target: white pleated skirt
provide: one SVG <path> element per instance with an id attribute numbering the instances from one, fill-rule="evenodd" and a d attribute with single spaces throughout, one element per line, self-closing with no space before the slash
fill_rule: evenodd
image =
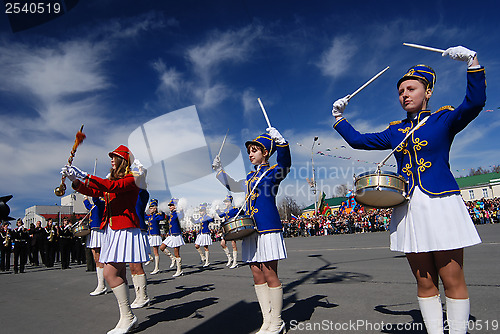
<path id="1" fill-rule="evenodd" d="M 212 245 L 211 235 L 207 233 L 201 233 L 197 235 L 195 242 L 196 245 L 203 246 L 207 246 Z"/>
<path id="2" fill-rule="evenodd" d="M 262 263 L 272 261 L 286 259 L 287 255 L 286 248 L 282 232 L 277 232 L 261 234 L 256 232 L 242 239 L 242 260 L 245 262 L 257 262 Z"/>
<path id="3" fill-rule="evenodd" d="M 168 235 L 162 243 L 166 245 L 167 247 L 172 248 L 183 246 L 185 244 L 182 235 Z"/>
<path id="4" fill-rule="evenodd" d="M 148 237 L 149 243 L 151 247 L 157 247 L 161 245 L 162 243 L 162 239 L 160 235 L 148 235 Z"/>
<path id="5" fill-rule="evenodd" d="M 94 230 L 91 230 L 91 232 L 86 241 L 86 247 L 89 248 L 101 248 L 102 246 L 103 239 L 104 235 L 104 230 L 98 229 Z"/>
<path id="6" fill-rule="evenodd" d="M 390 250 L 408 253 L 415 253 L 458 249 L 481 243 L 481 240 L 472 221 L 461 196 L 456 194 L 439 197 L 431 197 L 422 192 L 420 188 L 416 186 L 408 203 L 393 209 L 390 227 Z"/>
<path id="7" fill-rule="evenodd" d="M 100 262 L 105 263 L 141 263 L 149 260 L 150 249 L 146 234 L 142 232 L 139 228 L 131 228 L 116 230 L 114 230 L 106 226 L 103 240 L 103 244 L 101 248 Z"/>

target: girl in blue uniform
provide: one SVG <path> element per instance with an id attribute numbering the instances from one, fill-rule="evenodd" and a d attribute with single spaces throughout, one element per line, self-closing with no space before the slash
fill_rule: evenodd
<path id="1" fill-rule="evenodd" d="M 158 199 L 151 199 L 149 206 L 149 213 L 151 214 L 145 216 L 148 226 L 148 238 L 150 245 L 153 249 L 154 257 L 155 268 L 151 273 L 151 275 L 156 275 L 159 271 L 159 264 L 160 260 L 159 253 L 159 247 L 162 242 L 160 231 L 160 227 L 159 222 L 165 220 L 165 214 L 162 212 L 158 212 Z M 171 253 L 170 255 L 172 262 L 170 269 L 175 265 L 175 258 Z"/>
<path id="2" fill-rule="evenodd" d="M 475 52 L 460 46 L 447 49 L 442 55 L 458 60 L 466 61 L 468 65 L 466 95 L 461 105 L 455 109 L 450 106 L 444 107 L 433 113 L 428 110 L 428 103 L 433 91 L 436 75 L 430 67 L 423 65 L 413 66 L 397 83 L 400 104 L 407 113 L 407 118 L 401 121 L 392 122 L 385 131 L 379 133 L 359 134 L 343 117 L 343 111 L 347 104 L 349 96 L 338 100 L 334 103 L 332 113 L 336 120 L 334 127 L 353 148 L 372 150 L 377 149 L 396 149 L 394 154 L 398 165 L 398 173 L 408 181 L 408 191 L 409 201 L 405 204 L 394 208 L 390 228 L 391 250 L 404 252 L 417 282 L 419 305 L 428 333 L 443 333 L 442 309 L 438 283 L 440 277 L 443 284 L 446 297 L 447 323 L 450 333 L 466 333 L 469 315 L 469 298 L 463 270 L 463 260 L 464 248 L 481 242 L 461 197 L 459 188 L 449 168 L 449 151 L 455 135 L 466 127 L 472 120 L 478 116 L 486 101 L 484 68 L 479 65 Z M 398 146 L 403 139 L 418 123 L 425 119 L 425 123 L 412 133 L 405 144 Z"/>
<path id="3" fill-rule="evenodd" d="M 209 248 L 208 246 L 212 244 L 211 233 L 209 228 L 209 224 L 215 220 L 206 213 L 207 208 L 207 204 L 202 204 L 199 211 L 201 217 L 194 221 L 194 224 L 201 224 L 201 229 L 197 235 L 195 242 L 195 247 L 199 254 L 203 263 L 203 267 L 206 267 L 210 265 L 209 260 Z M 204 246 L 205 255 L 201 249 L 200 246 Z"/>
<path id="4" fill-rule="evenodd" d="M 216 157 L 213 163 L 213 167 L 217 172 L 217 178 L 232 192 L 246 192 L 246 214 L 252 216 L 255 221 L 257 232 L 243 239 L 242 244 L 242 261 L 249 263 L 253 276 L 256 293 L 263 316 L 263 323 L 258 334 L 279 334 L 285 330 L 285 324 L 281 318 L 281 314 L 283 299 L 282 285 L 278 277 L 278 261 L 287 257 L 282 231 L 282 225 L 275 200 L 279 185 L 289 172 L 291 165 L 291 159 L 289 145 L 278 131 L 274 128 L 267 128 L 268 133 L 263 134 L 251 141 L 245 143 L 250 161 L 254 166 L 255 170 L 249 173 L 245 180 L 236 181 L 223 171 L 219 157 Z M 271 166 L 268 161 L 269 157 L 277 150 L 277 164 Z"/>
<path id="5" fill-rule="evenodd" d="M 172 277 L 177 277 L 183 274 L 181 267 L 182 262 L 180 255 L 180 247 L 185 244 L 183 238 L 180 223 L 184 216 L 183 210 L 177 210 L 178 199 L 173 198 L 168 204 L 170 211 L 169 222 L 169 234 L 162 243 L 160 247 L 161 251 L 168 255 L 171 253 L 165 248 L 167 247 L 174 248 L 174 253 L 177 270 Z"/>
<path id="6" fill-rule="evenodd" d="M 86 209 L 90 211 L 89 224 L 92 232 L 86 241 L 86 247 L 91 249 L 96 265 L 96 271 L 98 282 L 96 289 L 90 293 L 91 296 L 95 296 L 105 294 L 107 291 L 103 272 L 104 268 L 104 263 L 99 262 L 104 230 L 100 229 L 105 203 L 100 197 L 92 197 L 92 205 L 87 195 L 83 202 Z"/>
<path id="7" fill-rule="evenodd" d="M 233 197 L 229 194 L 223 201 L 225 207 L 222 211 L 216 210 L 217 215 L 225 222 L 234 217 L 238 212 L 238 208 L 234 207 L 232 201 L 233 203 Z M 237 245 L 236 240 L 231 240 L 232 248 L 233 250 L 232 257 L 227 246 L 226 241 L 223 237 L 221 241 L 221 245 L 228 259 L 227 266 L 233 269 L 238 267 L 237 258 L 238 254 L 237 249 Z"/>

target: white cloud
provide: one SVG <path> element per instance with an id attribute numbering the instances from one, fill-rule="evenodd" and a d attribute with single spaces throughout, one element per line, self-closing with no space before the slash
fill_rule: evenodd
<path id="1" fill-rule="evenodd" d="M 352 58 L 356 53 L 358 49 L 355 43 L 349 37 L 345 36 L 343 37 L 338 37 L 334 38 L 329 48 L 322 53 L 320 60 L 316 63 L 323 75 L 335 78 L 340 76 L 347 71 L 352 63 Z"/>

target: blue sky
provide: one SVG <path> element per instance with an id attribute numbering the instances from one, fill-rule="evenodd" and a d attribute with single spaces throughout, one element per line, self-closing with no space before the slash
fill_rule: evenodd
<path id="1" fill-rule="evenodd" d="M 444 105 L 459 105 L 464 97 L 466 65 L 432 52 L 405 47 L 402 42 L 415 43 L 445 49 L 451 46 L 462 45 L 477 51 L 480 63 L 486 67 L 488 85 L 486 110 L 456 138 L 450 156 L 451 168 L 457 176 L 466 174 L 470 168 L 498 165 L 499 119 L 499 37 L 497 1 L 425 1 L 413 2 L 387 1 L 175 1 L 127 1 L 87 0 L 57 19 L 25 31 L 13 33 L 4 14 L 0 18 L 0 113 L 1 195 L 15 195 L 9 203 L 12 217 L 22 217 L 27 206 L 60 203 L 52 191 L 60 182 L 59 170 L 68 158 L 76 131 L 84 123 L 87 138 L 78 150 L 74 164 L 91 172 L 97 157 L 97 175 L 105 176 L 109 168 L 108 152 L 121 144 L 127 144 L 130 134 L 143 124 L 176 110 L 195 105 L 206 144 L 216 151 L 228 129 L 228 148 L 241 148 L 240 167 L 249 170 L 243 142 L 265 131 L 266 123 L 256 98 L 261 97 L 272 123 L 291 144 L 293 171 L 282 185 L 282 195 L 294 197 L 300 205 L 308 205 L 313 201 L 305 178 L 311 178 L 311 148 L 314 136 L 320 137 L 313 153 L 319 187 L 330 197 L 338 184 L 352 185 L 352 175 L 374 167 L 389 152 L 369 152 L 340 147 L 346 144 L 332 128 L 331 104 L 337 99 L 351 93 L 386 66 L 391 68 L 350 101 L 345 116 L 361 132 L 381 131 L 392 121 L 406 117 L 397 100 L 396 82 L 410 66 L 421 63 L 432 66 L 438 75 L 430 107 L 435 110 Z M 190 198 L 193 205 L 223 196 L 220 189 L 199 182 L 198 187 L 177 185 L 171 195 Z M 165 142 L 165 147 L 184 147 L 189 139 Z M 165 126 L 164 131 L 178 139 L 180 129 Z M 228 158 L 229 150 L 222 153 L 223 162 L 235 159 L 236 153 Z M 166 201 L 166 192 L 157 191 L 152 195 Z M 332 157 L 315 154 L 329 150 Z"/>

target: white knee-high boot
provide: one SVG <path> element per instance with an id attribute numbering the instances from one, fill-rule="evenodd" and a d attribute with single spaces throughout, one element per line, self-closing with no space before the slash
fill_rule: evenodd
<path id="1" fill-rule="evenodd" d="M 205 262 L 203 266 L 204 267 L 206 267 L 210 265 L 209 258 L 209 250 L 205 250 Z"/>
<path id="2" fill-rule="evenodd" d="M 255 284 L 254 286 L 257 297 L 261 310 L 263 319 L 263 323 L 259 330 L 256 334 L 268 334 L 267 330 L 270 324 L 271 318 L 271 306 L 269 290 L 267 283 L 262 284 Z"/>
<path id="3" fill-rule="evenodd" d="M 203 250 L 201 248 L 197 248 L 197 250 L 200 256 L 201 260 L 200 264 L 201 262 L 202 264 L 205 260 L 205 255 L 204 257 Z"/>
<path id="4" fill-rule="evenodd" d="M 228 261 L 226 265 L 227 266 L 229 267 L 231 265 L 232 261 L 231 255 L 228 248 L 227 247 L 222 249 L 224 250 L 224 251 L 228 259 Z"/>
<path id="5" fill-rule="evenodd" d="M 176 263 L 176 259 L 174 255 L 166 248 L 163 251 L 163 253 L 170 257 L 171 261 L 170 269 L 174 267 Z"/>
<path id="6" fill-rule="evenodd" d="M 107 288 L 106 288 L 104 276 L 103 272 L 104 268 L 98 267 L 96 267 L 97 276 L 98 282 L 98 284 L 96 288 L 93 292 L 90 293 L 91 296 L 95 296 L 103 294 L 107 292 Z"/>
<path id="7" fill-rule="evenodd" d="M 182 275 L 183 273 L 181 268 L 182 260 L 181 262 L 181 257 L 177 257 L 179 258 L 176 258 L 177 271 L 176 272 L 172 277 L 177 277 Z"/>
<path id="8" fill-rule="evenodd" d="M 446 297 L 447 320 L 447 324 L 449 329 L 449 334 L 463 334 L 467 333 L 469 316 L 470 308 L 470 303 L 469 299 L 455 299 Z"/>
<path id="9" fill-rule="evenodd" d="M 131 305 L 131 309 L 141 308 L 147 305 L 149 305 L 150 301 L 150 300 L 147 294 L 147 279 L 145 274 L 140 274 L 142 275 L 132 275 L 132 278 L 136 295 L 136 297 L 134 301 Z"/>
<path id="10" fill-rule="evenodd" d="M 238 266 L 237 260 L 238 254 L 237 250 L 233 250 L 233 263 L 230 268 L 232 269 L 238 267 Z"/>
<path id="11" fill-rule="evenodd" d="M 116 299 L 118 303 L 120 314 L 120 319 L 118 323 L 115 328 L 106 334 L 123 334 L 127 333 L 131 330 L 137 326 L 138 321 L 136 317 L 132 312 L 129 302 L 128 293 L 128 285 L 125 283 L 123 283 L 118 286 L 112 289 Z"/>
<path id="12" fill-rule="evenodd" d="M 154 270 L 149 274 L 153 275 L 157 274 L 159 272 L 159 268 L 160 258 L 159 256 L 155 256 L 154 259 L 155 266 Z"/>
<path id="13" fill-rule="evenodd" d="M 280 334 L 284 332 L 285 328 L 285 323 L 281 318 L 281 314 L 283 302 L 283 292 L 281 284 L 279 287 L 269 287 L 270 304 L 271 308 L 270 314 L 271 322 L 267 330 L 267 334 Z"/>
<path id="14" fill-rule="evenodd" d="M 431 297 L 418 297 L 419 306 L 428 334 L 443 334 L 443 321 L 442 308 L 440 296 L 439 294 Z"/>

